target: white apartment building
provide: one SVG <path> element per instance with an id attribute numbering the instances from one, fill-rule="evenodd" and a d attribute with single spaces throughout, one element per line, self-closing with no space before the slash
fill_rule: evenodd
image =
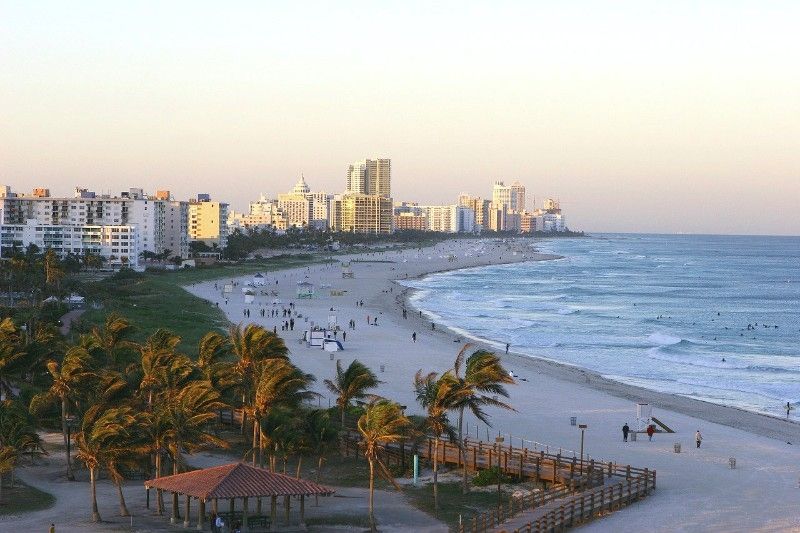
<path id="1" fill-rule="evenodd" d="M 141 189 L 133 188 L 116 196 L 100 196 L 84 188 L 76 188 L 72 197 L 50 197 L 48 189 L 38 188 L 30 195 L 16 195 L 7 187 L 0 187 L 0 224 L 19 226 L 27 225 L 31 220 L 43 226 L 83 226 L 92 227 L 115 226 L 130 226 L 136 229 L 139 253 L 147 251 L 159 254 L 168 249 L 175 255 L 188 258 L 188 246 L 186 236 L 186 207 L 179 202 L 170 202 L 168 191 L 159 191 L 159 197 L 146 196 Z"/>
<path id="2" fill-rule="evenodd" d="M 471 208 L 460 205 L 443 205 L 439 206 L 423 206 L 422 209 L 427 219 L 427 231 L 433 231 L 455 233 L 465 232 L 470 233 L 474 231 L 475 227 L 475 213 Z"/>
<path id="3" fill-rule="evenodd" d="M 355 162 L 348 167 L 346 189 L 346 193 L 383 196 L 387 198 L 391 197 L 391 160 L 388 158 L 376 158 L 374 159 L 365 159 Z"/>
<path id="4" fill-rule="evenodd" d="M 41 250 L 51 249 L 60 257 L 65 257 L 71 254 L 79 256 L 88 253 L 100 256 L 106 267 L 115 268 L 126 267 L 136 269 L 140 269 L 139 254 L 143 251 L 139 248 L 137 227 L 130 225 L 44 224 L 34 219 L 29 219 L 23 224 L 0 224 L 0 255 L 15 246 L 24 249 L 33 244 Z"/>

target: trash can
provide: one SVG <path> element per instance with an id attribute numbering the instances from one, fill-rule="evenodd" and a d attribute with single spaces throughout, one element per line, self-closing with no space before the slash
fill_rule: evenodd
<path id="1" fill-rule="evenodd" d="M 630 441 L 633 442 L 637 441 L 637 433 L 638 432 L 632 431 L 629 433 Z"/>
<path id="2" fill-rule="evenodd" d="M 674 453 L 681 453 L 681 444 L 679 443 L 674 443 Z"/>
<path id="3" fill-rule="evenodd" d="M 732 458 L 729 458 L 729 464 L 731 469 L 735 469 L 736 467 L 736 460 L 734 457 L 730 457 Z"/>
<path id="4" fill-rule="evenodd" d="M 577 421 L 577 417 L 576 416 L 572 416 L 571 418 L 570 416 L 570 425 L 572 426 L 576 426 Z"/>

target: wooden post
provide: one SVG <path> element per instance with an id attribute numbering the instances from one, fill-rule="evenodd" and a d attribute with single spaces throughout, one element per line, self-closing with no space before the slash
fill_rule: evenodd
<path id="1" fill-rule="evenodd" d="M 190 510 L 191 496 L 187 494 L 185 496 L 185 509 L 183 527 L 188 529 L 190 525 Z"/>
<path id="2" fill-rule="evenodd" d="M 612 470 L 613 466 L 611 461 L 609 461 L 608 466 L 608 471 L 607 476 L 610 477 L 612 476 Z"/>
<path id="3" fill-rule="evenodd" d="M 631 487 L 632 483 L 631 479 L 628 479 L 627 482 L 627 492 L 628 490 L 627 504 L 630 504 L 631 502 Z"/>
<path id="4" fill-rule="evenodd" d="M 304 524 L 304 513 L 305 505 L 304 501 L 305 495 L 301 494 L 300 499 L 300 525 Z"/>
<path id="5" fill-rule="evenodd" d="M 232 516 L 235 510 L 235 500 L 234 498 L 230 498 L 229 503 L 229 511 Z"/>
<path id="6" fill-rule="evenodd" d="M 270 530 L 274 531 L 276 527 L 277 513 L 277 496 L 271 496 L 271 503 L 270 520 L 271 518 L 270 526 Z"/>
<path id="7" fill-rule="evenodd" d="M 585 515 L 585 494 L 581 494 L 580 511 L 580 522 L 583 522 Z"/>
<path id="8" fill-rule="evenodd" d="M 248 520 L 248 509 L 249 511 L 248 502 L 248 497 L 243 497 L 243 508 L 242 529 L 242 533 L 246 533 L 249 531 Z"/>
<path id="9" fill-rule="evenodd" d="M 198 516 L 197 531 L 203 531 L 205 526 L 204 527 L 205 513 L 205 506 L 206 500 L 198 498 Z"/>
<path id="10" fill-rule="evenodd" d="M 284 498 L 285 512 L 285 524 L 289 526 L 290 520 L 290 496 L 285 496 Z"/>
<path id="11" fill-rule="evenodd" d="M 477 472 L 478 471 L 477 460 L 477 448 L 473 447 L 472 446 L 473 458 L 473 472 Z"/>
<path id="12" fill-rule="evenodd" d="M 630 479 L 631 475 L 631 469 L 630 465 L 627 465 L 626 468 L 626 479 Z"/>
<path id="13" fill-rule="evenodd" d="M 177 499 L 179 494 L 175 493 L 172 493 L 172 505 L 170 521 L 171 524 L 176 524 L 179 518 L 178 505 Z"/>

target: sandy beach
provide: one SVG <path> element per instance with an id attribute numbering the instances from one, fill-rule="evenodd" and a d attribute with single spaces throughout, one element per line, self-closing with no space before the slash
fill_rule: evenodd
<path id="1" fill-rule="evenodd" d="M 658 490 L 642 502 L 583 527 L 589 531 L 649 530 L 654 531 L 784 531 L 800 529 L 800 517 L 796 511 L 800 496 L 800 425 L 784 420 L 668 394 L 657 393 L 607 380 L 592 372 L 514 353 L 502 354 L 506 366 L 520 378 L 510 392 L 515 412 L 492 411 L 491 439 L 500 431 L 516 446 L 532 440 L 568 454 L 579 447 L 580 433 L 568 422 L 571 416 L 588 425 L 585 452 L 596 459 L 652 468 L 658 471 Z M 335 358 L 347 365 L 355 358 L 370 366 L 384 383 L 377 392 L 408 406 L 411 413 L 418 412 L 410 384 L 417 369 L 447 371 L 466 338 L 438 324 L 432 331 L 431 321 L 407 304 L 410 291 L 397 282 L 433 272 L 500 263 L 554 259 L 558 257 L 536 253 L 530 240 L 450 240 L 427 249 L 407 249 L 336 257 L 349 263 L 354 277 L 343 278 L 340 264 L 322 265 L 269 273 L 254 302 L 245 305 L 241 287 L 253 278 L 241 277 L 227 299 L 221 290 L 228 279 L 199 283 L 185 288 L 224 310 L 232 322 L 256 322 L 275 329 L 285 339 L 294 363 L 316 376 L 321 406 L 332 400 L 321 382 L 335 373 Z M 657 433 L 650 443 L 644 435 L 636 442 L 622 442 L 621 426 L 626 422 L 634 426 L 636 401 L 650 402 L 654 415 L 677 431 L 673 434 Z M 313 324 L 327 325 L 332 316 L 346 334 L 343 351 L 331 354 L 301 342 L 302 332 Z M 296 314 L 294 330 L 282 332 L 283 310 L 292 301 Z M 299 280 L 314 284 L 316 293 L 312 299 L 297 299 L 296 288 Z M 468 419 L 469 434 L 486 438 L 487 428 Z M 701 449 L 695 449 L 694 434 L 699 428 L 704 438 Z M 682 454 L 673 453 L 673 443 L 682 444 Z M 736 458 L 736 470 L 729 467 L 730 457 Z M 273 309 L 278 309 L 278 317 L 270 316 Z"/>

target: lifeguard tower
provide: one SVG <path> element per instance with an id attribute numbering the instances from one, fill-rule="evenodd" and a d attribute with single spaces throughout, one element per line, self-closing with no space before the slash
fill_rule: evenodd
<path id="1" fill-rule="evenodd" d="M 351 262 L 347 262 L 342 264 L 342 278 L 354 278 L 354 274 L 351 268 L 350 263 Z"/>
<path id="2" fill-rule="evenodd" d="M 296 294 L 298 298 L 303 299 L 309 299 L 314 297 L 315 291 L 314 285 L 312 283 L 305 281 L 301 281 L 303 282 L 298 282 L 297 287 Z"/>

